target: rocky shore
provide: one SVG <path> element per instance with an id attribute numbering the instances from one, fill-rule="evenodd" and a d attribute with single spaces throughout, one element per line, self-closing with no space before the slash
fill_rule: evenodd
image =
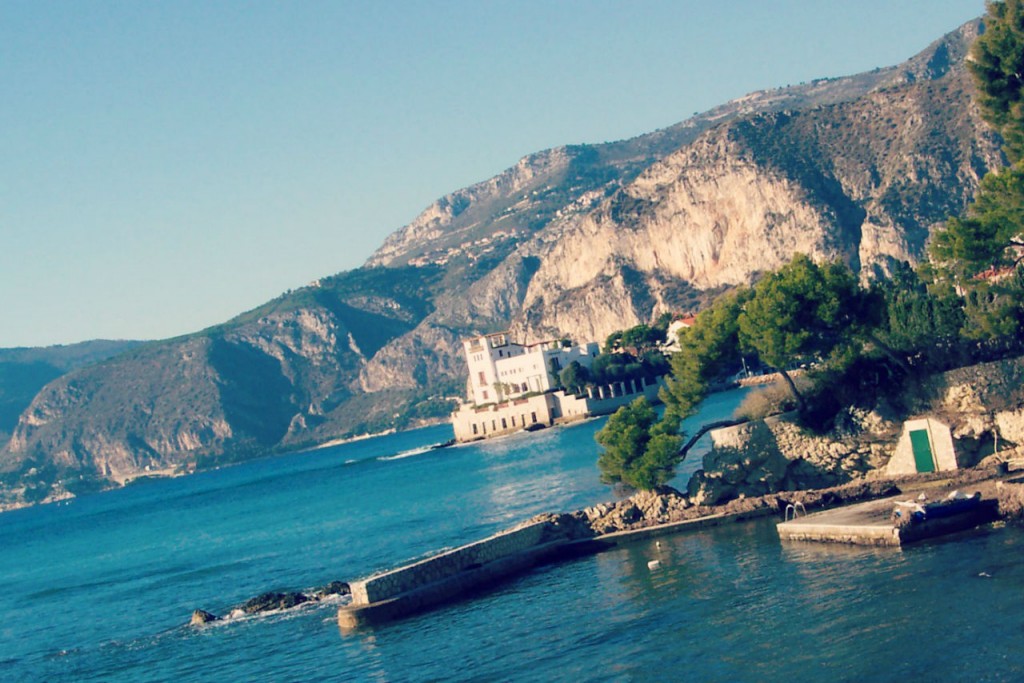
<path id="1" fill-rule="evenodd" d="M 288 591 L 284 592 L 272 591 L 262 593 L 230 611 L 222 617 L 203 609 L 195 609 L 190 619 L 189 626 L 200 626 L 211 623 L 245 616 L 291 609 L 305 604 L 321 602 L 333 598 L 341 598 L 350 594 L 349 584 L 342 581 L 333 581 L 321 587 L 307 592 L 297 591 Z"/>
<path id="2" fill-rule="evenodd" d="M 1014 474 L 1008 474 L 1003 465 L 995 464 L 962 470 L 889 478 L 861 479 L 834 487 L 780 492 L 760 496 L 742 497 L 717 505 L 696 504 L 684 493 L 667 486 L 640 492 L 616 502 L 603 503 L 574 512 L 555 514 L 541 514 L 524 523 L 546 522 L 550 524 L 549 539 L 583 540 L 621 532 L 636 531 L 686 521 L 719 516 L 758 516 L 776 513 L 781 517 L 788 505 L 798 503 L 809 512 L 911 492 L 917 495 L 923 492 L 936 498 L 955 489 L 980 491 L 985 498 L 998 499 L 1001 518 L 1017 520 L 1024 518 L 1024 483 L 1014 483 Z"/>

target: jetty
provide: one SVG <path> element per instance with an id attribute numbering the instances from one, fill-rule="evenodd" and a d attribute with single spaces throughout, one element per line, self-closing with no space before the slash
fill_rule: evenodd
<path id="1" fill-rule="evenodd" d="M 905 544 L 973 528 L 996 519 L 998 515 L 998 502 L 993 499 L 982 499 L 978 496 L 924 505 L 904 495 L 817 512 L 780 523 L 777 528 L 780 539 L 794 541 L 811 541 L 874 546 L 901 546 Z"/>
<path id="2" fill-rule="evenodd" d="M 338 622 L 343 632 L 366 626 L 374 626 L 433 608 L 454 600 L 462 599 L 524 573 L 534 567 L 602 552 L 625 543 L 671 534 L 708 528 L 722 524 L 775 514 L 775 509 L 762 508 L 735 513 L 714 514 L 676 522 L 613 532 L 585 538 L 575 538 L 550 520 L 527 522 L 489 537 L 350 584 L 352 601 L 338 610 Z"/>

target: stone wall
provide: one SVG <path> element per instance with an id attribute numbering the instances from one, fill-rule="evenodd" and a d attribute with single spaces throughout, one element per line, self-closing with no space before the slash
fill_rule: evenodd
<path id="1" fill-rule="evenodd" d="M 553 394 L 549 393 L 514 399 L 501 403 L 478 407 L 466 404 L 452 414 L 452 423 L 455 437 L 458 442 L 472 441 L 517 432 L 536 425 L 550 426 L 553 422 Z"/>
<path id="2" fill-rule="evenodd" d="M 935 378 L 930 387 L 933 398 L 930 408 L 949 423 L 956 443 L 957 457 L 961 464 L 972 464 L 996 450 L 1024 444 L 1024 357 L 954 369 Z"/>
<path id="3" fill-rule="evenodd" d="M 507 530 L 487 538 L 431 557 L 416 563 L 375 575 L 363 580 L 350 583 L 353 605 L 364 605 L 392 598 L 406 592 L 448 579 L 464 571 L 474 569 L 509 557 L 527 552 L 542 542 L 547 522 L 538 522 Z"/>
<path id="4" fill-rule="evenodd" d="M 795 423 L 795 412 L 711 431 L 712 449 L 704 456 L 703 467 L 690 481 L 689 494 L 695 504 L 713 504 L 741 496 L 759 496 L 786 490 L 826 488 L 844 483 L 870 469 L 879 467 L 888 460 L 889 444 L 882 438 L 865 439 L 848 434 L 821 436 L 809 435 Z M 877 419 L 873 428 L 884 434 L 891 432 L 891 426 Z M 872 422 L 867 416 L 857 417 L 863 422 Z"/>
<path id="5" fill-rule="evenodd" d="M 566 421 L 592 416 L 608 415 L 642 396 L 652 403 L 660 403 L 659 392 L 665 381 L 661 378 L 655 380 L 636 379 L 595 388 L 590 388 L 588 395 L 579 397 L 559 392 L 559 416 L 561 420 Z"/>
<path id="6" fill-rule="evenodd" d="M 1017 358 L 956 369 L 942 374 L 933 381 L 932 390 L 936 397 L 935 408 L 945 414 L 953 428 L 954 438 L 978 437 L 999 428 L 1001 421 L 1008 432 L 1002 436 L 1015 442 L 1024 435 L 1024 421 L 1021 417 L 1024 400 L 1024 358 Z"/>

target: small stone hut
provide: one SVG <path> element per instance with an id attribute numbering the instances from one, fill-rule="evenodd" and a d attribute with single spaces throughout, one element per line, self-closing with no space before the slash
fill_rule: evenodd
<path id="1" fill-rule="evenodd" d="M 952 434 L 949 426 L 933 418 L 921 418 L 906 421 L 894 453 L 887 466 L 886 471 L 888 475 L 899 475 L 951 470 L 958 469 Z"/>

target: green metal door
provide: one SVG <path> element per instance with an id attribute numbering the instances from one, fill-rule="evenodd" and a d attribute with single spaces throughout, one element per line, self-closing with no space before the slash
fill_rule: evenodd
<path id="1" fill-rule="evenodd" d="M 911 442 L 916 468 L 919 473 L 932 472 L 936 469 L 934 460 L 930 445 L 929 435 L 926 429 L 911 431 L 909 435 Z"/>

